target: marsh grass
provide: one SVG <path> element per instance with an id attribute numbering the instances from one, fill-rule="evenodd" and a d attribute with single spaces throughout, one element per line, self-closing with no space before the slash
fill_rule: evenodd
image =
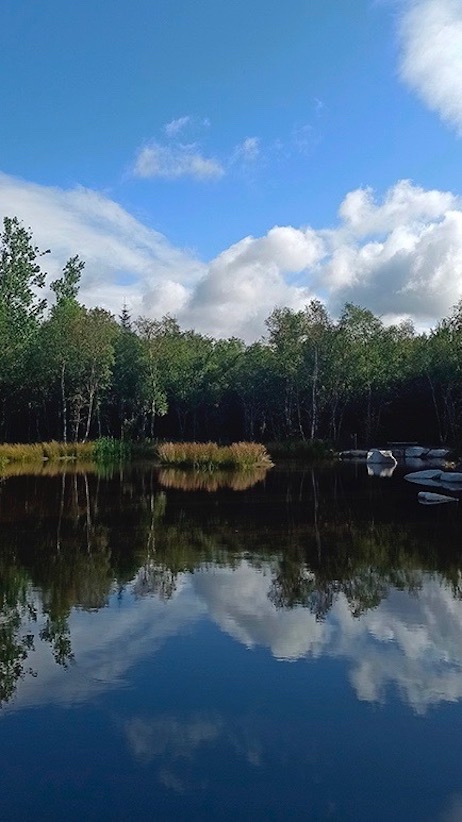
<path id="1" fill-rule="evenodd" d="M 5 443 L 0 445 L 0 468 L 12 463 L 33 464 L 48 462 L 89 462 L 93 459 L 97 462 L 111 462 L 127 458 L 129 454 L 129 446 L 125 443 L 109 438 L 103 438 L 92 442 L 82 443 L 77 442 L 69 443 L 64 443 L 56 441 L 29 444 L 15 443 L 11 444 Z"/>
<path id="2" fill-rule="evenodd" d="M 54 441 L 44 443 L 24 444 L 20 443 L 6 444 L 0 444 L 0 460 L 7 462 L 37 462 L 49 460 L 51 461 L 68 459 L 73 460 L 91 459 L 92 455 L 93 443 L 71 443 L 67 444 Z"/>
<path id="3" fill-rule="evenodd" d="M 183 467 L 190 467 L 201 470 L 212 471 L 219 469 L 241 469 L 268 468 L 272 466 L 271 458 L 263 444 L 243 442 L 234 443 L 228 446 L 220 446 L 214 442 L 202 443 L 191 442 L 187 443 L 177 443 L 169 442 L 157 445 L 157 456 L 162 464 Z"/>

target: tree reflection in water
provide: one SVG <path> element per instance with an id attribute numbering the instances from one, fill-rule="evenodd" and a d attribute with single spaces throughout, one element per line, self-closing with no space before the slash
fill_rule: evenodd
<path id="1" fill-rule="evenodd" d="M 380 482 L 366 483 L 341 468 L 271 473 L 263 484 L 265 471 L 240 476 L 213 474 L 211 486 L 205 476 L 174 470 L 156 472 L 155 468 L 125 470 L 106 477 L 72 468 L 64 473 L 46 476 L 10 476 L 0 486 L 0 702 L 11 700 L 19 680 L 33 672 L 34 639 L 49 644 L 54 661 L 65 668 L 74 661 L 69 623 L 71 609 L 97 610 L 105 606 L 113 593 L 123 596 L 128 583 L 134 597 L 155 596 L 167 601 L 174 595 L 180 575 L 211 565 L 236 569 L 244 560 L 251 566 L 268 570 L 268 599 L 277 610 L 304 606 L 322 621 L 341 595 L 355 618 L 378 606 L 393 588 L 418 594 L 425 573 L 436 572 L 450 585 L 454 598 L 462 599 L 457 511 L 409 517 L 409 501 L 383 491 Z"/>

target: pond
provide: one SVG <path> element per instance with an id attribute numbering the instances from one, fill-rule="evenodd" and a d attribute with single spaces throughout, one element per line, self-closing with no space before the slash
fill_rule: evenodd
<path id="1" fill-rule="evenodd" d="M 391 476 L 368 476 L 365 466 L 351 464 L 320 468 L 280 467 L 253 475 L 216 475 L 209 487 L 203 477 L 138 465 L 102 477 L 90 469 L 3 477 L 0 486 L 0 815 L 1 819 L 132 820 L 204 819 L 453 820 L 462 818 L 462 512 L 459 505 L 419 506 L 416 486 L 405 482 L 400 465 Z"/>

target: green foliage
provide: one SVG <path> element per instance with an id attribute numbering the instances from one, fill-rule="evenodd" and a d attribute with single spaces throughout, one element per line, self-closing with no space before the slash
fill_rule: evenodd
<path id="1" fill-rule="evenodd" d="M 51 283 L 51 288 L 54 292 L 56 296 L 56 301 L 58 306 L 67 303 L 76 302 L 78 294 L 80 281 L 85 264 L 76 254 L 65 264 L 61 278 Z"/>
<path id="2" fill-rule="evenodd" d="M 386 327 L 380 318 L 361 306 L 346 304 L 338 320 L 331 318 L 322 303 L 313 299 L 302 311 L 278 306 L 267 320 L 267 338 L 247 345 L 239 339 L 215 340 L 191 330 L 182 330 L 173 317 L 132 319 L 125 305 L 118 320 L 102 308 L 87 308 L 79 302 L 79 287 L 85 263 L 76 255 L 70 258 L 51 287 L 55 302 L 47 307 L 40 293 L 46 277 L 40 266 L 42 254 L 34 244 L 31 233 L 15 218 L 5 217 L 0 237 L 0 436 L 4 441 L 41 441 L 84 442 L 107 436 L 127 441 L 182 440 L 253 441 L 291 443 L 285 448 L 311 459 L 321 439 L 346 448 L 354 437 L 362 447 L 407 438 L 462 446 L 462 303 L 428 335 L 416 334 L 409 322 Z"/>
<path id="3" fill-rule="evenodd" d="M 0 235 L 0 305 L 7 308 L 7 316 L 16 320 L 21 326 L 30 325 L 41 317 L 45 306 L 45 301 L 37 298 L 36 291 L 44 286 L 45 276 L 37 262 L 37 258 L 43 254 L 33 245 L 31 232 L 24 228 L 17 218 L 5 217 L 3 223 L 3 231 Z"/>
<path id="4" fill-rule="evenodd" d="M 92 457 L 98 462 L 110 462 L 123 461 L 129 459 L 131 455 L 131 445 L 125 441 L 119 440 L 109 437 L 101 437 L 92 444 Z"/>

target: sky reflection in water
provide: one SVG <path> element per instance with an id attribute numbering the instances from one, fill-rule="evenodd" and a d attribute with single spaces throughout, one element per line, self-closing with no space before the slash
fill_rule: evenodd
<path id="1" fill-rule="evenodd" d="M 1 491 L 3 623 L 10 637 L 35 636 L 14 687 L 0 714 L 0 731 L 4 739 L 0 803 L 5 819 L 23 819 L 34 805 L 36 818 L 184 818 L 457 819 L 462 805 L 461 746 L 453 730 L 462 717 L 462 606 L 457 549 L 458 512 L 421 511 L 399 474 L 383 481 L 351 467 L 321 472 L 275 472 L 252 489 L 190 492 L 170 487 L 162 492 L 153 473 L 101 480 L 90 476 L 87 496 L 83 480 L 68 479 L 63 489 L 60 478 L 11 478 Z M 12 591 L 19 591 L 21 606 L 13 611 Z"/>

